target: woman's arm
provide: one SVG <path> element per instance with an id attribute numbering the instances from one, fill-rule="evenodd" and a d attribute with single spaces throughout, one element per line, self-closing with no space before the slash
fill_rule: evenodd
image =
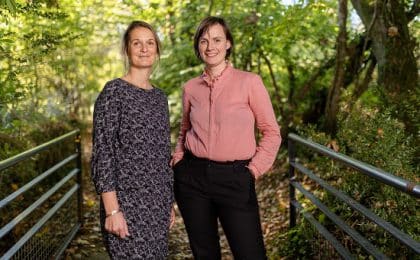
<path id="1" fill-rule="evenodd" d="M 114 234 L 124 239 L 126 237 L 130 235 L 128 231 L 128 227 L 126 221 L 124 217 L 124 213 L 120 210 L 115 190 L 110 192 L 105 192 L 101 194 L 102 200 L 104 205 L 106 216 L 105 225 L 105 229 L 109 232 Z"/>
<path id="2" fill-rule="evenodd" d="M 116 190 L 117 183 L 117 179 L 115 175 L 116 170 L 115 145 L 115 140 L 118 140 L 118 136 L 120 116 L 120 109 L 118 96 L 115 90 L 116 86 L 111 85 L 107 83 L 95 102 L 93 117 L 93 136 L 92 157 L 91 164 L 92 180 L 95 186 L 96 191 L 98 195 L 103 193 Z"/>
<path id="3" fill-rule="evenodd" d="M 93 122 L 93 134 L 92 167 L 92 179 L 98 194 L 100 194 L 105 207 L 105 211 L 107 216 L 105 222 L 105 230 L 123 238 L 128 235 L 128 228 L 122 212 L 120 212 L 116 192 L 117 180 L 115 174 L 116 169 L 115 164 L 116 160 L 115 155 L 115 149 L 113 141 L 117 140 L 120 112 L 119 107 L 118 97 L 114 86 L 106 85 L 98 97 L 95 103 Z"/>
<path id="4" fill-rule="evenodd" d="M 250 87 L 249 102 L 255 118 L 257 128 L 261 131 L 262 136 L 257 145 L 256 152 L 248 166 L 250 170 L 256 179 L 258 178 L 270 169 L 276 158 L 277 153 L 281 143 L 281 138 L 280 131 L 271 102 L 269 95 L 260 77 L 256 75 L 253 81 L 252 79 L 252 86 Z"/>
<path id="5" fill-rule="evenodd" d="M 184 153 L 184 149 L 185 137 L 186 133 L 190 128 L 191 126 L 189 114 L 190 114 L 190 102 L 188 96 L 188 94 L 186 94 L 185 87 L 183 89 L 182 101 L 183 107 L 182 112 L 182 116 L 179 134 L 176 147 L 172 157 L 171 164 L 171 166 L 173 166 L 179 161 L 183 158 Z"/>

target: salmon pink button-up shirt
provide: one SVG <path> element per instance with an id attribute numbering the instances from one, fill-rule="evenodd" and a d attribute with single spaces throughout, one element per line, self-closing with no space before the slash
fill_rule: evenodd
<path id="1" fill-rule="evenodd" d="M 260 77 L 253 73 L 238 70 L 229 65 L 216 80 L 210 81 L 210 77 L 204 72 L 201 76 L 191 79 L 183 87 L 183 112 L 180 133 L 173 157 L 174 161 L 180 160 L 183 156 L 185 149 L 190 150 L 195 156 L 220 162 L 251 159 L 248 166 L 256 178 L 268 171 L 274 161 L 281 142 L 280 132 L 268 93 Z M 255 135 L 255 124 L 262 134 L 257 146 Z"/>

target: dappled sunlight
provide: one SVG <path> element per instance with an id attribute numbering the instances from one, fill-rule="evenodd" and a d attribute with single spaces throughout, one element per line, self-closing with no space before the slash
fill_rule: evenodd
<path id="1" fill-rule="evenodd" d="M 106 83 L 127 73 L 121 50 L 121 41 L 125 29 L 132 20 L 144 20 L 153 25 L 162 42 L 162 54 L 151 75 L 152 85 L 164 91 L 168 99 L 172 149 L 179 132 L 182 109 L 182 89 L 185 83 L 203 72 L 203 65 L 195 55 L 193 44 L 194 33 L 199 22 L 208 15 L 219 15 L 226 19 L 233 33 L 234 49 L 229 59 L 233 67 L 260 75 L 270 97 L 281 132 L 283 142 L 273 169 L 257 183 L 263 234 L 270 259 L 322 258 L 322 248 L 330 252 L 331 246 L 319 243 L 317 249 L 307 241 L 321 240 L 316 231 L 303 221 L 293 230 L 288 230 L 289 218 L 287 134 L 296 133 L 331 149 L 384 170 L 412 182 L 410 187 L 419 183 L 418 132 L 419 122 L 418 41 L 420 36 L 418 1 L 385 1 L 351 0 L 321 0 L 317 1 L 295 0 L 235 1 L 231 0 L 195 1 L 173 0 L 169 1 L 59 0 L 37 1 L 5 0 L 0 2 L 0 162 L 75 129 L 81 129 L 83 143 L 84 225 L 62 256 L 66 259 L 103 259 L 107 257 L 102 240 L 99 222 L 98 199 L 92 184 L 90 171 L 93 104 Z M 297 160 L 317 174 L 418 241 L 420 237 L 418 207 L 414 198 L 404 195 L 311 152 L 302 149 Z M 307 177 L 298 176 L 303 188 L 312 191 L 334 212 L 342 213 L 347 224 L 366 233 L 375 245 L 391 258 L 409 258 L 407 247 L 401 245 L 356 214 L 351 213 Z M 51 153 L 43 153 L 17 166 L 0 172 L 0 200 L 19 189 L 42 170 L 52 166 L 56 157 L 67 151 L 63 148 Z M 170 259 L 192 259 L 182 219 L 178 213 L 175 226 L 170 233 Z M 4 252 L 31 226 L 25 223 L 0 240 L 0 252 Z M 3 224 L 17 215 L 19 207 L 28 206 L 36 197 L 20 196 L 11 210 L 2 209 Z M 370 257 L 345 235 L 335 230 L 337 236 L 341 236 L 344 246 L 357 258 Z M 320 223 L 329 223 L 328 218 L 317 210 L 301 193 L 298 197 Z M 232 258 L 227 242 L 222 238 L 224 260 Z M 46 191 L 51 183 L 32 191 L 37 196 Z"/>

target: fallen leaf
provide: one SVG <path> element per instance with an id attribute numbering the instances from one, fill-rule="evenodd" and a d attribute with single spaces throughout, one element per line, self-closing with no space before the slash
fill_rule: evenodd
<path id="1" fill-rule="evenodd" d="M 17 184 L 13 183 L 11 184 L 11 188 L 15 191 L 19 188 Z"/>

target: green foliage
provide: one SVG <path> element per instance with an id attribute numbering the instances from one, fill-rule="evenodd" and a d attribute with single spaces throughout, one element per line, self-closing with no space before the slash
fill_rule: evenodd
<path id="1" fill-rule="evenodd" d="M 292 229 L 290 229 L 287 233 L 283 234 L 278 239 L 283 241 L 280 244 L 279 252 L 281 257 L 286 257 L 286 259 L 309 259 L 314 257 L 314 252 L 312 247 L 314 237 L 316 237 L 316 232 L 313 228 L 310 223 L 303 219 L 297 226 Z M 278 256 L 272 256 L 273 259 L 277 259 Z"/>
<path id="2" fill-rule="evenodd" d="M 387 111 L 380 112 L 377 110 L 356 108 L 345 120 L 341 122 L 338 138 L 351 156 L 355 158 L 376 166 L 403 178 L 413 178 L 417 166 L 412 164 L 415 157 L 415 149 L 413 137 L 405 133 L 404 124 L 392 117 L 391 112 Z"/>
<path id="3" fill-rule="evenodd" d="M 338 27 L 336 19 L 337 1 L 328 0 L 312 1 L 297 1 L 292 5 L 285 5 L 280 1 L 240 1 L 226 0 L 205 1 L 201 0 L 139 1 L 127 0 L 116 3 L 110 0 L 98 1 L 44 0 L 30 1 L 0 0 L 0 159 L 4 159 L 58 136 L 76 126 L 80 127 L 80 120 L 91 120 L 92 106 L 98 93 L 106 82 L 125 73 L 120 52 L 120 42 L 123 31 L 132 20 L 145 20 L 155 27 L 163 43 L 162 57 L 152 76 L 153 83 L 168 93 L 171 116 L 172 141 L 177 137 L 181 108 L 181 87 L 187 80 L 200 74 L 203 68 L 193 51 L 193 35 L 200 20 L 209 15 L 222 15 L 230 24 L 236 44 L 231 60 L 235 67 L 259 73 L 268 89 L 283 133 L 294 131 L 348 155 L 415 182 L 419 182 L 416 137 L 407 134 L 403 123 L 394 119 L 401 109 L 410 112 L 410 118 L 416 118 L 419 94 L 413 93 L 397 108 L 383 102 L 384 90 L 373 83 L 350 111 L 346 111 L 356 86 L 351 81 L 342 98 L 339 132 L 335 140 L 320 131 L 326 98 L 334 70 L 335 44 Z M 304 162 L 324 178 L 374 210 L 378 214 L 413 236 L 420 234 L 416 224 L 418 207 L 413 200 L 321 156 L 301 150 L 300 157 L 307 158 Z M 9 180 L 2 179 L 1 196 L 21 185 L 58 158 L 70 152 L 71 148 L 64 148 L 63 152 L 52 151 L 37 162 L 30 161 L 11 172 Z M 289 234 L 291 241 L 285 252 L 303 257 L 311 255 L 308 237 L 304 236 L 305 229 L 302 225 Z M 345 206 L 341 205 L 324 192 L 317 192 L 319 196 L 337 212 L 350 221 L 355 221 Z M 375 236 L 370 225 L 360 224 L 361 229 L 372 235 L 383 246 L 388 245 L 389 239 Z M 349 46 L 360 39 L 362 33 L 349 25 Z M 418 20 L 409 25 L 414 44 L 420 33 Z M 413 5 L 413 0 L 403 2 L 407 11 Z M 402 212 L 404 218 L 399 218 L 395 212 Z M 302 122 L 313 122 L 312 126 L 303 125 Z M 415 47 L 415 56 L 419 56 L 419 48 Z"/>
<path id="4" fill-rule="evenodd" d="M 333 139 L 313 126 L 302 127 L 300 134 L 312 140 L 363 162 L 382 169 L 394 175 L 415 183 L 419 183 L 418 166 L 415 162 L 416 158 L 415 152 L 416 146 L 412 136 L 406 134 L 404 125 L 391 116 L 391 112 L 374 110 L 366 108 L 356 107 L 353 112 L 340 120 L 340 126 L 336 139 Z M 374 179 L 329 159 L 324 156 L 315 154 L 305 149 L 299 149 L 298 159 L 320 177 L 347 194 L 385 220 L 389 222 L 409 235 L 415 240 L 419 240 L 420 228 L 417 224 L 419 220 L 418 213 L 420 209 L 416 199 L 392 187 L 385 185 Z M 299 178 L 334 212 L 359 232 L 365 236 L 386 254 L 392 257 L 411 254 L 409 250 L 386 232 L 330 194 L 299 174 Z M 324 218 L 321 213 L 318 218 L 342 241 L 348 240 L 329 220 Z M 360 256 L 366 255 L 364 251 L 352 242 L 349 246 L 353 253 Z M 318 214 L 316 210 L 310 210 L 314 214 Z M 298 234 L 305 237 L 305 234 Z"/>
<path id="5" fill-rule="evenodd" d="M 14 0 L 1 0 L 0 2 L 0 6 L 1 8 L 5 8 L 7 10 L 12 13 L 15 13 L 16 11 L 16 4 Z"/>
<path id="6" fill-rule="evenodd" d="M 61 160 L 75 151 L 73 140 L 69 142 L 52 148 L 37 155 L 30 159 L 25 160 L 1 172 L 0 193 L 0 198 L 3 198 L 28 182 L 38 175 L 40 173 L 48 169 Z M 7 159 L 29 149 L 58 137 L 70 131 L 72 128 L 65 123 L 51 122 L 44 122 L 39 128 L 35 129 L 26 136 L 20 138 L 10 134 L 0 133 L 0 161 Z"/>
<path id="7" fill-rule="evenodd" d="M 59 144 L 20 162 L 0 172 L 0 198 L 2 199 L 11 194 L 59 162 L 75 152 L 74 140 L 70 140 Z M 23 137 L 17 137 L 10 134 L 0 133 L 0 161 L 11 157 L 68 132 L 71 128 L 68 124 L 61 122 L 44 121 L 37 129 L 31 128 L 32 132 L 28 133 Z M 2 227 L 8 223 L 26 208 L 37 200 L 75 167 L 75 161 L 67 164 L 54 172 L 46 178 L 0 209 L 0 226 Z M 38 208 L 28 217 L 25 218 L 0 241 L 0 254 L 3 254 L 5 249 L 9 248 L 21 238 L 52 206 L 60 197 L 59 193 L 70 188 L 70 185 L 74 185 L 74 178 L 70 182 L 66 183 L 61 189 Z"/>
<path id="8" fill-rule="evenodd" d="M 279 119 L 291 114 L 296 114 L 293 123 L 299 123 L 299 117 L 305 109 L 303 105 L 310 106 L 311 102 L 304 102 L 297 109 L 288 107 L 287 98 L 291 91 L 298 92 L 289 86 L 289 73 L 284 68 L 289 65 L 293 68 L 296 78 L 296 87 L 300 87 L 314 68 L 334 55 L 335 13 L 336 3 L 332 1 L 320 1 L 313 3 L 284 6 L 278 1 L 243 1 L 240 6 L 231 1 L 212 1 L 210 5 L 208 1 L 153 1 L 141 3 L 130 1 L 125 1 L 115 6 L 114 1 L 102 1 L 100 6 L 94 1 L 77 2 L 65 0 L 61 1 L 37 1 L 25 3 L 17 2 L 15 15 L 4 9 L 0 9 L 5 15 L 0 19 L 0 23 L 8 24 L 8 27 L 0 27 L 0 34 L 2 38 L 0 51 L 4 57 L 0 62 L 1 105 L 2 113 L 22 114 L 18 110 L 45 113 L 47 107 L 54 110 L 52 117 L 63 115 L 90 116 L 92 103 L 105 82 L 124 73 L 119 47 L 122 32 L 130 21 L 136 19 L 143 19 L 151 23 L 158 30 L 163 42 L 163 54 L 159 65 L 152 76 L 156 85 L 164 89 L 174 105 L 171 109 L 174 125 L 180 118 L 179 99 L 181 87 L 187 80 L 200 74 L 202 70 L 201 62 L 195 57 L 192 44 L 195 29 L 201 19 L 208 15 L 220 15 L 226 18 L 231 26 L 236 44 L 232 57 L 232 61 L 236 67 L 260 73 L 273 98 L 273 103 Z M 325 84 L 317 84 L 312 93 L 325 87 Z M 275 76 L 270 76 L 268 61 Z"/>
<path id="9" fill-rule="evenodd" d="M 353 113 L 342 122 L 338 136 L 342 147 L 346 147 L 347 153 L 352 157 L 382 169 L 394 175 L 415 183 L 419 183 L 420 179 L 417 173 L 419 172 L 419 165 L 415 164 L 416 156 L 416 146 L 412 136 L 406 134 L 404 125 L 392 117 L 390 112 L 385 111 L 381 113 L 374 110 L 367 110 L 356 109 Z M 418 213 L 420 209 L 418 202 L 414 197 L 408 196 L 394 188 L 381 184 L 374 180 L 358 174 L 349 174 L 343 177 L 343 190 L 350 194 L 381 217 L 394 225 L 413 237 L 414 239 L 419 240 L 420 228 L 417 224 L 419 221 Z M 393 243 L 391 239 L 381 239 L 379 235 L 376 235 L 372 238 L 379 243 L 381 247 L 392 254 L 398 253 L 400 245 Z"/>

